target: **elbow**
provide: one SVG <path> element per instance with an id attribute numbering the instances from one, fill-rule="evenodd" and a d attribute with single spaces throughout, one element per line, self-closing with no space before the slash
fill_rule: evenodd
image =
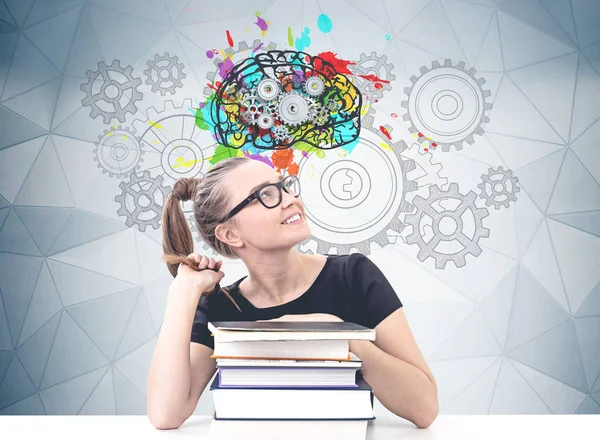
<path id="1" fill-rule="evenodd" d="M 147 411 L 147 415 L 150 422 L 155 428 L 162 430 L 170 430 L 179 428 L 184 423 L 187 418 L 179 411 L 175 411 L 172 407 L 171 409 L 167 408 L 163 405 L 152 405 L 148 404 Z"/>
<path id="2" fill-rule="evenodd" d="M 148 417 L 151 424 L 156 428 L 160 430 L 170 430 L 179 428 L 183 422 L 180 418 L 174 417 L 167 414 L 159 414 L 148 412 Z"/>
<path id="3" fill-rule="evenodd" d="M 438 415 L 439 411 L 439 404 L 436 391 L 432 398 L 428 399 L 423 406 L 422 410 L 419 413 L 415 418 L 414 422 L 417 427 L 421 429 L 425 429 L 429 427 L 434 422 Z"/>

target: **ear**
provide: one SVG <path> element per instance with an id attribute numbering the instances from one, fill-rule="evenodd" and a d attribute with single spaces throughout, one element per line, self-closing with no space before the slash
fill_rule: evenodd
<path id="1" fill-rule="evenodd" d="M 223 224 L 219 224 L 215 230 L 215 234 L 216 238 L 223 243 L 227 244 L 234 248 L 239 248 L 243 246 L 243 241 L 241 237 L 237 234 L 235 228 L 231 227 L 231 225 Z"/>

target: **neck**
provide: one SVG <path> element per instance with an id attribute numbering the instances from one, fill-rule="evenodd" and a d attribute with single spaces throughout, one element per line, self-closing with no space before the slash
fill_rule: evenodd
<path id="1" fill-rule="evenodd" d="M 310 258 L 296 252 L 294 248 L 280 252 L 262 253 L 260 257 L 255 259 L 250 258 L 245 261 L 249 274 L 246 280 L 245 290 L 255 302 L 274 304 L 282 304 L 296 297 L 298 293 L 302 293 L 307 285 L 307 279 L 310 275 L 312 266 Z"/>

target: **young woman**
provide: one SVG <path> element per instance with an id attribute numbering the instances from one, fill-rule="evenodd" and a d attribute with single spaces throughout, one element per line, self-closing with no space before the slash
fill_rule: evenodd
<path id="1" fill-rule="evenodd" d="M 363 375 L 379 401 L 393 413 L 412 422 L 419 428 L 427 428 L 438 415 L 437 384 L 408 326 L 400 299 L 378 267 L 362 254 L 338 255 L 309 255 L 296 252 L 295 246 L 311 235 L 300 196 L 298 177 L 281 175 L 264 163 L 243 157 L 235 157 L 218 163 L 201 179 L 181 179 L 176 182 L 163 210 L 163 245 L 169 270 L 175 278 L 169 290 L 166 311 L 149 372 L 147 396 L 149 420 L 159 429 L 178 428 L 194 411 L 200 396 L 217 369 L 212 356 L 214 344 L 207 326 L 207 321 L 264 320 L 350 321 L 376 329 L 376 341 L 351 341 L 350 350 L 363 360 Z M 194 241 L 179 202 L 193 200 L 195 221 L 202 238 L 222 256 L 242 259 L 250 274 L 222 289 L 217 285 L 223 277 L 222 262 L 193 253 Z"/>

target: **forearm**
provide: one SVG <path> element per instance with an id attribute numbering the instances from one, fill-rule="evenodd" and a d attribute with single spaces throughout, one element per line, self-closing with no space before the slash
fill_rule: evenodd
<path id="1" fill-rule="evenodd" d="M 425 428 L 431 424 L 437 415 L 438 407 L 437 386 L 427 375 L 413 365 L 388 354 L 369 341 L 351 341 L 350 350 L 363 360 L 362 375 L 372 388 L 377 399 L 389 410 L 396 415 L 411 421 L 420 428 Z"/>
<path id="2" fill-rule="evenodd" d="M 193 321 L 198 300 L 173 284 L 170 290 L 162 326 L 151 364 L 148 379 L 148 415 L 159 420 L 185 419 L 190 397 L 191 383 L 190 338 Z"/>

